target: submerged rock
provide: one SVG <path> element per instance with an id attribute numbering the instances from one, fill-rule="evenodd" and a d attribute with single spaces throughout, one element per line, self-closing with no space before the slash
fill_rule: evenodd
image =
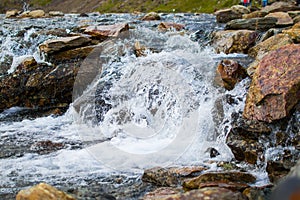
<path id="1" fill-rule="evenodd" d="M 61 200 L 76 200 L 70 195 L 69 195 L 64 192 L 57 189 L 45 183 L 41 183 L 39 184 L 26 190 L 22 190 L 17 194 L 16 199 L 17 200 Z"/>
<path id="2" fill-rule="evenodd" d="M 258 33 L 254 31 L 248 30 L 225 30 L 227 31 L 222 31 L 214 32 L 212 37 L 212 46 L 216 49 L 217 53 L 223 52 L 227 54 L 232 53 L 247 53 L 249 49 L 250 48 L 255 45 L 255 43 Z"/>
<path id="3" fill-rule="evenodd" d="M 289 115 L 291 110 L 298 102 L 300 98 L 300 67 L 299 69 L 300 61 L 300 44 L 287 45 L 269 53 L 260 62 L 253 76 L 253 79 L 246 99 L 246 103 L 243 114 L 244 117 L 251 120 L 257 120 L 269 122 L 283 118 Z"/>
<path id="4" fill-rule="evenodd" d="M 183 24 L 179 24 L 170 22 L 162 22 L 158 25 L 158 29 L 161 31 L 163 31 L 175 29 L 176 31 L 180 31 L 180 30 L 184 29 L 185 26 Z"/>
<path id="5" fill-rule="evenodd" d="M 143 16 L 141 20 L 145 21 L 160 20 L 161 18 L 159 14 L 155 12 L 151 12 L 149 13 L 144 16 Z"/>
<path id="6" fill-rule="evenodd" d="M 247 76 L 246 70 L 237 62 L 233 60 L 222 60 L 219 64 L 217 68 L 215 80 L 218 85 L 224 86 L 224 88 L 228 90 L 232 90 L 234 88 L 235 84 L 239 82 Z"/>

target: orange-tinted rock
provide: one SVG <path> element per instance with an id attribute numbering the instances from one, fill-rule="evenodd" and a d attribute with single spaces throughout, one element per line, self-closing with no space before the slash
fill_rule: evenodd
<path id="1" fill-rule="evenodd" d="M 174 195 L 169 196 L 161 199 L 159 200 L 246 200 L 247 198 L 241 193 L 237 191 L 235 191 L 235 192 L 228 189 L 215 187 L 207 187 L 209 188 L 205 188 L 193 190 L 185 193 L 181 193 Z"/>
<path id="2" fill-rule="evenodd" d="M 179 190 L 181 189 L 176 188 L 166 187 L 161 187 L 163 188 L 159 188 L 151 192 L 146 193 L 142 199 L 143 200 L 160 200 L 164 198 L 166 198 L 172 195 L 177 194 L 183 191 Z"/>
<path id="3" fill-rule="evenodd" d="M 183 182 L 183 187 L 187 189 L 196 189 L 200 187 L 200 186 L 204 184 L 215 183 L 224 183 L 231 184 L 229 183 L 244 184 L 249 184 L 255 182 L 256 178 L 252 175 L 247 173 L 233 171 L 231 172 L 227 171 L 229 172 L 208 172 L 194 178 L 192 178 Z"/>
<path id="4" fill-rule="evenodd" d="M 250 48 L 255 45 L 255 42 L 258 34 L 254 31 L 248 30 L 225 30 L 227 31 L 222 31 L 214 32 L 212 41 L 213 39 L 212 45 L 218 53 L 223 52 L 227 54 L 230 53 L 247 53 L 249 49 Z"/>
<path id="5" fill-rule="evenodd" d="M 269 53 L 261 60 L 254 74 L 246 100 L 246 103 L 243 114 L 245 118 L 252 120 L 257 120 L 271 122 L 288 116 L 291 110 L 298 102 L 300 98 L 300 45 L 293 44 L 291 45 L 287 45 Z"/>
<path id="6" fill-rule="evenodd" d="M 94 38 L 102 40 L 107 38 L 108 37 L 116 37 L 122 32 L 129 30 L 129 26 L 127 23 L 123 23 L 123 24 L 104 25 L 96 26 L 89 26 L 86 28 L 85 29 L 84 33 L 91 35 Z"/>
<path id="7" fill-rule="evenodd" d="M 296 6 L 292 3 L 280 1 L 276 2 L 275 2 L 272 4 L 263 8 L 262 7 L 262 11 L 269 12 L 267 13 L 278 12 L 285 12 L 289 11 L 300 10 L 300 7 Z"/>
<path id="8" fill-rule="evenodd" d="M 288 34 L 295 43 L 300 43 L 300 22 L 296 24 L 291 28 L 286 30 L 281 31 L 284 32 L 282 33 Z"/>
<path id="9" fill-rule="evenodd" d="M 253 18 L 257 18 L 264 17 L 269 13 L 259 10 L 257 11 L 256 11 L 246 14 L 243 15 L 242 18 L 246 19 Z"/>
<path id="10" fill-rule="evenodd" d="M 16 199 L 17 200 L 76 200 L 73 197 L 45 183 L 41 183 L 39 184 L 26 190 L 22 190 L 17 194 Z"/>
<path id="11" fill-rule="evenodd" d="M 206 169 L 207 168 L 205 168 L 201 166 L 192 166 L 188 167 L 175 167 L 165 168 L 157 167 L 145 170 L 142 179 L 145 182 L 149 182 L 159 186 L 168 186 L 166 187 L 180 185 L 182 181 L 186 178 L 194 177 L 199 173 Z"/>
<path id="12" fill-rule="evenodd" d="M 174 30 L 179 31 L 183 29 L 184 29 L 184 25 L 183 24 L 179 24 L 170 22 L 161 22 L 158 27 L 158 29 L 162 31 L 176 29 Z"/>
<path id="13" fill-rule="evenodd" d="M 141 20 L 145 21 L 160 20 L 161 18 L 159 14 L 155 12 L 152 12 L 148 13 L 144 16 L 143 16 Z"/>
<path id="14" fill-rule="evenodd" d="M 8 12 L 7 10 L 5 17 L 7 18 L 16 17 L 19 13 L 21 11 L 15 10 L 9 10 Z"/>
<path id="15" fill-rule="evenodd" d="M 224 88 L 228 90 L 232 90 L 234 88 L 235 84 L 239 82 L 247 76 L 246 70 L 237 62 L 233 60 L 222 60 L 219 64 L 217 68 L 215 80 L 218 85 L 224 86 Z"/>
<path id="16" fill-rule="evenodd" d="M 273 12 L 275 13 L 270 13 L 264 17 L 273 17 L 277 19 L 276 26 L 289 26 L 294 24 L 292 23 L 294 23 L 292 18 L 290 17 L 288 13 L 284 12 Z"/>

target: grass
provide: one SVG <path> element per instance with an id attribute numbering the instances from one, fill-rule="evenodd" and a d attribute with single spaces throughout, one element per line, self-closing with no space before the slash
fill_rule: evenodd
<path id="1" fill-rule="evenodd" d="M 145 1 L 137 0 L 107 0 L 96 10 L 102 12 L 135 12 L 133 11 L 148 12 L 152 11 L 161 12 L 168 12 L 166 13 L 175 12 L 187 12 L 198 13 L 196 12 L 203 13 L 211 13 L 217 10 L 222 8 L 231 7 L 231 6 L 239 3 L 239 0 L 181 0 L 143 0 Z"/>
<path id="2" fill-rule="evenodd" d="M 52 0 L 30 0 L 30 3 L 34 5 L 42 6 L 46 6 L 47 5 L 52 2 L 50 1 Z"/>

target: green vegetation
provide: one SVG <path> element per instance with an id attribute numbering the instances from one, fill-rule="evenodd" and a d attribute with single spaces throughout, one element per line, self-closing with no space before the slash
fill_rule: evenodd
<path id="1" fill-rule="evenodd" d="M 30 2 L 32 5 L 39 6 L 44 6 L 48 5 L 51 1 L 52 0 L 30 0 Z"/>
<path id="2" fill-rule="evenodd" d="M 127 1 L 121 0 L 106 0 L 96 11 L 103 12 L 135 12 L 133 11 L 146 12 L 152 11 L 161 12 L 178 12 L 207 13 L 211 13 L 219 9 L 223 8 L 230 7 L 235 4 L 239 4 L 239 0 L 222 0 L 224 1 L 218 0 L 125 0 Z"/>

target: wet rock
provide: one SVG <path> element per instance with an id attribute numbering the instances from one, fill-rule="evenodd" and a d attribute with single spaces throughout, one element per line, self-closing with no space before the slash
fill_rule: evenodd
<path id="1" fill-rule="evenodd" d="M 239 5 L 235 5 L 228 9 L 225 9 L 219 10 L 214 13 L 216 17 L 217 22 L 222 23 L 226 23 L 234 19 L 238 19 L 243 17 L 241 15 L 250 13 L 250 10 L 247 8 L 243 6 Z"/>
<path id="2" fill-rule="evenodd" d="M 49 153 L 57 151 L 64 148 L 64 144 L 62 143 L 55 143 L 49 140 L 45 141 L 40 141 L 33 144 L 30 148 L 32 152 L 37 153 L 42 155 L 45 154 L 49 154 Z"/>
<path id="3" fill-rule="evenodd" d="M 228 90 L 232 90 L 234 88 L 235 84 L 239 82 L 243 79 L 247 77 L 247 74 L 245 69 L 237 62 L 233 60 L 227 60 L 222 60 L 219 64 L 217 68 L 215 80 L 217 84 L 222 86 L 226 89 Z"/>
<path id="4" fill-rule="evenodd" d="M 266 170 L 268 172 L 269 180 L 273 183 L 277 183 L 281 180 L 286 176 L 287 176 L 290 171 L 291 168 L 296 165 L 297 161 L 300 157 L 299 151 L 295 150 L 283 149 L 284 150 L 279 149 L 279 150 L 274 152 L 268 159 Z"/>
<path id="5" fill-rule="evenodd" d="M 267 186 L 257 187 L 252 187 L 246 188 L 243 192 L 243 193 L 248 199 L 249 200 L 267 199 L 271 199 L 270 198 L 272 191 L 273 185 L 265 185 Z"/>
<path id="6" fill-rule="evenodd" d="M 49 16 L 64 16 L 64 13 L 60 11 L 49 11 Z"/>
<path id="7" fill-rule="evenodd" d="M 141 20 L 146 21 L 160 20 L 161 18 L 159 14 L 155 12 L 152 12 L 148 13 L 144 16 L 141 18 Z"/>
<path id="8" fill-rule="evenodd" d="M 300 10 L 300 8 L 297 6 L 296 6 L 292 3 L 280 1 L 276 2 L 275 2 L 272 4 L 263 8 L 262 7 L 262 11 L 264 11 L 268 13 L 279 12 L 284 12 L 291 11 Z"/>
<path id="9" fill-rule="evenodd" d="M 272 51 L 289 44 L 293 44 L 293 40 L 286 34 L 277 34 L 254 46 L 255 47 L 250 48 L 248 52 L 249 56 L 256 58 L 260 60 L 261 60 L 261 58 L 269 52 Z"/>
<path id="10" fill-rule="evenodd" d="M 251 13 L 245 14 L 241 17 L 244 19 L 257 18 L 262 18 L 266 16 L 268 13 L 264 11 L 258 10 L 258 11 L 251 12 Z"/>
<path id="11" fill-rule="evenodd" d="M 296 18 L 294 17 L 300 16 L 300 10 L 298 11 L 289 11 L 288 13 L 291 18 Z"/>
<path id="12" fill-rule="evenodd" d="M 232 199 L 239 200 L 245 200 L 247 199 L 244 195 L 239 192 L 235 192 L 228 189 L 215 187 L 211 187 L 207 188 L 204 188 L 190 191 L 182 194 L 172 195 L 168 197 L 163 198 L 160 200 L 192 200 L 190 199 L 205 200 L 207 199 L 212 200 L 221 200 L 219 199 L 226 200 L 234 200 Z"/>
<path id="13" fill-rule="evenodd" d="M 18 10 L 10 10 L 8 11 L 7 11 L 5 16 L 6 18 L 17 17 L 17 15 L 18 15 L 20 11 Z"/>
<path id="14" fill-rule="evenodd" d="M 276 26 L 277 20 L 277 18 L 269 17 L 266 17 L 262 18 L 257 18 L 243 19 L 239 19 L 233 20 L 227 23 L 225 27 L 226 30 L 238 30 L 243 29 L 254 30 L 265 31 Z"/>
<path id="15" fill-rule="evenodd" d="M 126 23 L 122 23 L 124 24 L 105 25 L 97 26 L 87 26 L 89 27 L 85 28 L 84 33 L 85 33 L 92 36 L 94 38 L 101 40 L 103 40 L 109 37 L 118 37 L 118 35 L 122 32 L 129 30 L 129 25 Z"/>
<path id="16" fill-rule="evenodd" d="M 221 154 L 218 152 L 219 151 L 214 148 L 211 148 L 211 147 L 207 149 L 206 152 L 209 152 L 210 156 L 210 158 L 213 158 L 218 156 L 219 155 Z"/>
<path id="17" fill-rule="evenodd" d="M 296 43 L 300 43 L 300 22 L 296 24 L 291 28 L 286 30 L 281 31 L 285 34 L 289 35 L 292 40 Z"/>
<path id="18" fill-rule="evenodd" d="M 256 178 L 252 175 L 247 173 L 232 171 L 228 171 L 226 172 L 209 172 L 202 174 L 197 177 L 186 180 L 183 183 L 183 187 L 187 189 L 196 189 L 202 187 L 208 186 L 210 183 L 213 187 L 213 185 L 218 185 L 216 186 L 222 187 L 222 184 L 230 188 L 238 188 L 236 189 L 244 188 L 248 187 L 248 184 L 250 184 L 256 181 Z"/>
<path id="19" fill-rule="evenodd" d="M 185 26 L 183 24 L 179 24 L 170 22 L 162 22 L 158 25 L 158 29 L 161 31 L 163 31 L 175 29 L 176 31 L 180 31 L 180 30 L 184 29 Z"/>
<path id="20" fill-rule="evenodd" d="M 212 38 L 212 45 L 218 53 L 223 52 L 227 54 L 232 53 L 247 53 L 249 48 L 250 48 L 255 45 L 256 38 L 258 34 L 254 31 L 248 30 L 227 30 L 225 31 L 218 31 L 213 33 Z"/>
<path id="21" fill-rule="evenodd" d="M 180 185 L 182 181 L 186 178 L 194 177 L 196 176 L 203 171 L 207 169 L 201 166 L 192 166 L 190 167 L 175 167 L 165 168 L 157 167 L 145 170 L 142 179 L 145 182 L 149 182 L 155 184 L 153 185 L 161 186 L 165 186 L 167 187 Z"/>
<path id="22" fill-rule="evenodd" d="M 40 51 L 47 54 L 51 54 L 67 50 L 72 49 L 86 45 L 92 40 L 88 38 L 83 36 L 73 36 L 71 37 L 67 37 L 56 39 L 47 40 L 39 46 Z"/>
<path id="23" fill-rule="evenodd" d="M 281 119 L 289 115 L 291 110 L 298 102 L 300 98 L 300 67 L 299 69 L 300 61 L 300 45 L 287 45 L 271 52 L 264 57 L 259 64 L 254 74 L 246 100 L 246 104 L 244 109 L 243 116 L 248 119 L 253 120 L 258 120 L 267 122 L 271 122 L 275 120 Z"/>
<path id="24" fill-rule="evenodd" d="M 142 199 L 143 200 L 160 200 L 168 197 L 172 195 L 177 194 L 183 191 L 181 191 L 181 190 L 177 188 L 163 187 L 161 188 L 159 188 L 151 192 L 146 193 Z"/>
<path id="25" fill-rule="evenodd" d="M 22 190 L 17 194 L 16 199 L 17 200 L 58 200 L 56 199 L 65 200 L 74 200 L 76 199 L 69 195 L 64 192 L 57 189 L 45 183 L 41 183 L 39 184 L 26 190 Z"/>
<path id="26" fill-rule="evenodd" d="M 296 200 L 300 199 L 300 178 L 298 177 L 288 177 L 283 181 L 278 184 L 275 188 L 271 196 L 270 195 L 270 199 L 275 200 L 280 200 L 285 199 Z"/>
<path id="27" fill-rule="evenodd" d="M 290 177 L 296 177 L 300 178 L 300 158 L 297 163 L 296 163 L 294 167 L 292 167 L 288 175 Z"/>
<path id="28" fill-rule="evenodd" d="M 137 57 L 146 56 L 145 50 L 146 52 L 146 47 L 140 45 L 139 41 L 136 41 L 134 45 L 134 50 L 135 54 Z"/>
<path id="29" fill-rule="evenodd" d="M 73 65 L 71 67 L 67 65 L 54 67 L 50 65 L 42 63 L 36 63 L 36 61 L 30 61 L 28 64 L 26 60 L 18 66 L 15 72 L 6 76 L 0 80 L 0 92 L 1 90 L 0 99 L 0 111 L 15 106 L 38 108 L 43 108 L 52 107 L 63 108 L 67 107 L 72 100 L 72 91 L 73 85 L 78 69 L 79 68 Z"/>
<path id="30" fill-rule="evenodd" d="M 290 17 L 288 13 L 284 12 L 273 12 L 275 13 L 270 13 L 264 17 L 273 17 L 277 19 L 276 26 L 282 27 L 283 26 L 289 26 L 294 24 L 292 23 L 294 23 L 292 18 Z"/>

